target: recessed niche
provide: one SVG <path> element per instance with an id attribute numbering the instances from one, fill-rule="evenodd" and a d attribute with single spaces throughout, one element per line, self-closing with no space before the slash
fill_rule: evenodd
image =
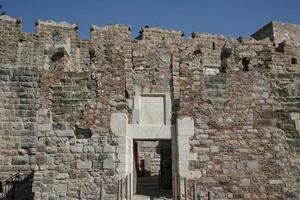
<path id="1" fill-rule="evenodd" d="M 292 64 L 297 64 L 297 59 L 296 58 L 292 58 L 291 61 Z"/>
<path id="2" fill-rule="evenodd" d="M 196 55 L 202 55 L 202 53 L 200 49 L 198 49 L 194 51 L 193 54 Z"/>
<path id="3" fill-rule="evenodd" d="M 77 126 L 75 126 L 75 130 L 74 132 L 77 139 L 90 139 L 92 135 L 92 133 L 90 129 L 88 128 L 81 128 Z"/>
<path id="4" fill-rule="evenodd" d="M 209 67 L 205 66 L 204 68 L 203 66 L 203 74 L 208 75 L 216 75 L 220 72 L 219 68 L 215 67 Z"/>
<path id="5" fill-rule="evenodd" d="M 51 60 L 54 62 L 60 60 L 62 57 L 67 56 L 69 59 L 69 56 L 65 48 L 63 47 L 61 47 L 57 49 L 55 53 L 51 56 Z"/>
<path id="6" fill-rule="evenodd" d="M 56 32 L 52 34 L 52 41 L 55 42 L 60 42 L 61 38 L 60 34 L 57 32 Z"/>
<path id="7" fill-rule="evenodd" d="M 245 57 L 242 59 L 243 71 L 249 71 L 249 67 L 250 59 L 246 57 Z"/>
<path id="8" fill-rule="evenodd" d="M 128 90 L 125 90 L 125 98 L 127 99 L 131 98 L 130 97 Z"/>
<path id="9" fill-rule="evenodd" d="M 144 125 L 161 125 L 165 124 L 165 97 L 163 96 L 141 96 L 141 100 L 140 98 L 141 104 L 141 108 L 140 116 L 141 124 Z"/>
<path id="10" fill-rule="evenodd" d="M 95 62 L 96 57 L 96 53 L 94 48 L 90 48 L 89 51 L 90 60 L 91 62 Z"/>

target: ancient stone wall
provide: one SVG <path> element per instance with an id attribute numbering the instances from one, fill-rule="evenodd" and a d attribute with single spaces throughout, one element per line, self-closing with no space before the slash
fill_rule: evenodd
<path id="1" fill-rule="evenodd" d="M 195 123 L 195 133 L 190 139 L 191 153 L 195 154 L 195 160 L 189 160 L 189 170 L 198 172 L 201 177 L 196 183 L 200 196 L 205 196 L 208 191 L 212 192 L 213 198 L 254 199 L 259 197 L 264 198 L 279 198 L 282 194 L 281 188 L 282 178 L 280 174 L 280 166 L 277 162 L 283 159 L 274 155 L 282 150 L 278 142 L 279 136 L 275 124 L 275 114 L 272 108 L 272 99 L 268 71 L 269 66 L 261 60 L 259 53 L 270 47 L 251 41 L 236 41 L 223 47 L 223 52 L 228 51 L 226 73 L 207 75 L 203 73 L 204 66 L 186 63 L 182 63 L 182 81 L 180 85 L 182 90 L 180 102 L 186 102 L 187 107 L 181 104 L 181 115 L 193 116 Z M 242 63 L 244 58 L 250 59 L 249 65 L 246 70 Z M 213 63 L 215 57 L 209 57 Z"/>
<path id="2" fill-rule="evenodd" d="M 159 141 L 137 141 L 137 145 L 138 149 L 137 148 L 140 158 L 144 164 L 144 171 L 143 175 L 146 176 L 158 176 L 160 172 L 160 164 L 161 158 L 160 153 L 160 145 Z"/>
<path id="3" fill-rule="evenodd" d="M 299 41 L 300 37 L 299 35 L 300 31 L 300 27 L 297 25 L 285 23 L 275 22 L 273 22 L 273 27 L 274 41 L 276 45 L 280 44 L 281 42 L 285 41 L 289 44 L 293 46 L 299 47 L 300 43 Z"/>
<path id="4" fill-rule="evenodd" d="M 124 164 L 132 161 L 124 159 L 123 139 L 110 127 L 112 113 L 122 113 L 128 117 L 128 123 L 134 124 L 138 114 L 134 104 L 136 95 L 170 95 L 172 107 L 171 122 L 163 123 L 175 125 L 177 120 L 190 117 L 193 126 L 190 134 L 178 139 L 180 132 L 172 138 L 182 146 L 172 147 L 177 157 L 171 161 L 180 163 L 172 166 L 177 173 L 177 185 L 181 186 L 183 178 L 187 180 L 187 193 L 180 187 L 176 189 L 177 195 L 191 199 L 196 195 L 204 199 L 300 199 L 300 175 L 299 160 L 300 128 L 299 103 L 300 79 L 298 26 L 272 22 L 249 38 L 233 38 L 216 35 L 194 33 L 186 39 L 183 32 L 144 27 L 136 39 L 131 39 L 131 28 L 123 25 L 91 26 L 91 40 L 80 40 L 77 35 L 78 25 L 48 21 L 36 21 L 36 32 L 33 34 L 21 33 L 21 20 L 1 15 L 0 23 L 0 178 L 5 179 L 19 170 L 34 171 L 33 193 L 36 199 L 117 199 L 118 181 L 128 174 Z M 184 155 L 184 164 L 177 159 Z"/>
<path id="5" fill-rule="evenodd" d="M 299 26 L 294 24 L 284 23 L 273 21 L 272 21 L 259 30 L 253 34 L 252 33 L 252 37 L 258 40 L 268 39 L 275 43 L 273 44 L 277 46 L 281 43 L 284 42 L 296 47 L 299 47 L 299 41 L 300 37 L 299 35 L 300 31 L 300 27 Z"/>

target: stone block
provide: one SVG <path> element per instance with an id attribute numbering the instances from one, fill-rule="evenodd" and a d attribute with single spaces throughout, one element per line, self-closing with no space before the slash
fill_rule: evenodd
<path id="1" fill-rule="evenodd" d="M 70 130 L 64 130 L 58 131 L 59 130 L 55 131 L 55 134 L 59 137 L 72 137 L 73 136 L 74 138 L 74 131 Z"/>
<path id="2" fill-rule="evenodd" d="M 12 124 L 13 129 L 17 130 L 21 130 L 24 129 L 23 123 L 21 122 L 16 122 Z"/>
<path id="3" fill-rule="evenodd" d="M 46 153 L 49 154 L 56 154 L 57 153 L 57 149 L 54 147 L 46 147 L 45 150 Z"/>
<path id="4" fill-rule="evenodd" d="M 283 181 L 279 179 L 273 179 L 269 180 L 269 182 L 271 185 L 278 184 L 283 184 Z"/>
<path id="5" fill-rule="evenodd" d="M 37 158 L 34 160 L 36 160 L 36 164 L 40 165 L 47 164 L 47 157 L 45 156 L 40 155 L 35 157 Z"/>
<path id="6" fill-rule="evenodd" d="M 36 153 L 36 148 L 29 148 L 28 150 L 28 154 L 31 155 L 35 155 Z"/>
<path id="7" fill-rule="evenodd" d="M 177 121 L 177 127 L 178 135 L 183 136 L 190 136 L 194 134 L 194 120 L 192 118 L 188 117 L 182 117 L 184 118 L 179 118 Z"/>
<path id="8" fill-rule="evenodd" d="M 39 115 L 42 116 L 47 116 L 48 114 L 48 109 L 42 109 L 42 108 L 38 110 Z"/>
<path id="9" fill-rule="evenodd" d="M 71 153 L 82 153 L 83 152 L 83 148 L 80 146 L 71 146 L 70 149 Z"/>
<path id="10" fill-rule="evenodd" d="M 54 185 L 54 188 L 53 188 L 55 192 L 57 192 L 59 194 L 65 194 L 67 191 L 67 185 L 65 184 L 58 184 Z"/>
<path id="11" fill-rule="evenodd" d="M 51 126 L 49 125 L 51 124 L 39 124 L 38 126 L 38 130 L 41 131 L 50 131 Z"/>
<path id="12" fill-rule="evenodd" d="M 103 169 L 103 162 L 93 162 L 92 167 L 94 169 Z"/>
<path id="13" fill-rule="evenodd" d="M 103 169 L 111 169 L 115 168 L 115 163 L 111 160 L 104 160 L 103 163 Z"/>
<path id="14" fill-rule="evenodd" d="M 210 152 L 215 153 L 219 152 L 219 147 L 217 146 L 211 146 L 210 148 Z"/>
<path id="15" fill-rule="evenodd" d="M 209 161 L 211 159 L 206 155 L 200 155 L 202 156 L 198 156 L 198 161 L 203 162 Z"/>
<path id="16" fill-rule="evenodd" d="M 18 156 L 13 158 L 12 163 L 14 165 L 25 165 L 29 163 L 29 156 L 25 155 L 23 156 Z"/>
<path id="17" fill-rule="evenodd" d="M 98 159 L 98 155 L 93 153 L 89 153 L 88 155 L 87 153 L 87 159 L 90 160 L 94 160 Z"/>
<path id="18" fill-rule="evenodd" d="M 80 161 L 76 163 L 76 168 L 79 169 L 91 169 L 92 165 L 92 162 L 90 161 Z"/>
<path id="19" fill-rule="evenodd" d="M 215 181 L 213 177 L 203 177 L 202 180 L 203 183 L 206 184 L 211 184 L 215 183 Z"/>
<path id="20" fill-rule="evenodd" d="M 219 176 L 218 179 L 220 185 L 226 185 L 230 184 L 230 183 L 232 179 L 230 176 L 229 176 L 221 175 L 223 176 Z"/>
<path id="21" fill-rule="evenodd" d="M 241 186 L 249 186 L 250 184 L 250 179 L 248 178 L 242 178 L 241 181 Z"/>
<path id="22" fill-rule="evenodd" d="M 67 173 L 59 173 L 58 175 L 57 173 L 56 179 L 59 180 L 63 180 L 69 178 L 69 174 Z"/>
<path id="23" fill-rule="evenodd" d="M 26 149 L 27 148 L 34 147 L 36 144 L 36 137 L 34 136 L 24 136 L 22 137 L 21 138 L 21 147 Z"/>
<path id="24" fill-rule="evenodd" d="M 263 118 L 268 119 L 272 119 L 276 117 L 276 115 L 275 111 L 264 111 L 262 114 Z"/>
<path id="25" fill-rule="evenodd" d="M 104 149 L 103 147 L 103 153 L 111 153 L 115 152 L 115 148 L 116 147 L 112 146 L 107 145 Z M 126 140 L 126 138 L 123 139 Z"/>
<path id="26" fill-rule="evenodd" d="M 254 161 L 247 161 L 247 168 L 251 170 L 255 171 L 259 170 L 259 165 L 257 161 L 253 160 Z"/>
<path id="27" fill-rule="evenodd" d="M 49 165 L 39 165 L 39 169 L 42 171 L 49 169 Z"/>
<path id="28" fill-rule="evenodd" d="M 95 147 L 95 152 L 98 153 L 102 153 L 103 151 L 103 147 L 101 146 L 95 146 L 94 149 Z"/>
<path id="29" fill-rule="evenodd" d="M 83 152 L 86 153 L 91 153 L 95 152 L 95 150 L 93 146 L 84 146 L 83 148 Z"/>
<path id="30" fill-rule="evenodd" d="M 118 136 L 124 136 L 126 135 L 127 123 L 128 123 L 127 116 L 125 113 L 112 113 L 110 123 L 110 125 L 112 132 Z"/>

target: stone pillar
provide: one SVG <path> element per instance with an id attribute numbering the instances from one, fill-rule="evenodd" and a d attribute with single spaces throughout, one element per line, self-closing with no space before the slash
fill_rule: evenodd
<path id="1" fill-rule="evenodd" d="M 127 126 L 128 122 L 127 115 L 124 113 L 112 113 L 111 118 L 110 126 L 113 133 L 114 134 L 118 137 L 118 145 L 117 152 L 119 161 L 118 171 L 120 178 L 122 178 L 128 174 L 129 170 L 129 153 L 130 149 L 129 140 L 127 134 Z"/>
<path id="2" fill-rule="evenodd" d="M 291 113 L 291 120 L 292 118 L 295 122 L 295 127 L 298 132 L 298 133 L 300 137 L 300 113 Z"/>
<path id="3" fill-rule="evenodd" d="M 197 154 L 195 153 L 191 153 L 190 150 L 190 137 L 195 134 L 194 133 L 194 122 L 193 118 L 189 117 L 179 117 L 177 120 L 177 160 L 177 172 L 178 172 L 177 176 L 178 180 L 176 184 L 177 184 L 177 188 L 175 189 L 179 189 L 181 190 L 176 192 L 182 197 L 184 193 L 184 183 L 183 179 L 185 178 L 188 179 L 192 179 L 196 177 L 198 178 L 202 177 L 200 172 L 193 171 L 189 171 L 189 161 L 197 159 Z"/>
<path id="4" fill-rule="evenodd" d="M 177 119 L 177 139 L 178 157 L 177 155 L 178 161 L 178 175 L 182 176 L 183 177 L 187 177 L 189 174 L 188 168 L 189 158 L 189 151 L 190 147 L 189 142 L 190 138 L 194 133 L 194 120 L 190 117 L 182 117 Z"/>
<path id="5" fill-rule="evenodd" d="M 118 146 L 117 151 L 119 162 L 118 168 L 117 168 L 119 176 L 118 178 L 120 179 L 124 177 L 128 175 L 132 176 L 129 179 L 131 182 L 128 187 L 132 187 L 130 189 L 128 188 L 131 192 L 131 196 L 133 195 L 134 189 L 134 176 L 133 171 L 135 164 L 134 166 L 133 149 L 133 142 L 132 138 L 128 132 L 128 119 L 126 114 L 124 113 L 112 113 L 111 118 L 110 126 L 113 133 L 114 134 L 118 137 Z"/>

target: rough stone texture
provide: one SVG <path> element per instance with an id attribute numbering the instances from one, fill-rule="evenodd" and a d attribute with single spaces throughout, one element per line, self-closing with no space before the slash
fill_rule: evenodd
<path id="1" fill-rule="evenodd" d="M 110 128 L 111 113 L 123 113 L 127 115 L 130 124 L 132 118 L 134 95 L 138 92 L 142 94 L 153 94 L 170 93 L 172 101 L 172 123 L 176 124 L 176 119 L 190 117 L 194 123 L 193 134 L 185 137 L 186 167 L 190 175 L 179 179 L 187 178 L 187 193 L 177 190 L 177 195 L 191 199 L 196 195 L 202 199 L 253 199 L 300 199 L 300 140 L 299 125 L 300 65 L 299 26 L 273 22 L 254 34 L 252 38 L 241 38 L 237 39 L 216 35 L 194 33 L 187 40 L 182 32 L 162 30 L 157 28 L 143 28 L 138 38 L 132 40 L 130 27 L 119 25 L 110 25 L 103 27 L 91 26 L 91 40 L 82 40 L 77 37 L 77 26 L 63 23 L 37 21 L 35 34 L 21 33 L 21 21 L 1 15 L 0 23 L 0 180 L 5 179 L 18 170 L 35 170 L 32 190 L 35 199 L 117 199 L 117 182 L 120 178 L 121 162 L 119 145 L 122 141 Z"/>
<path id="2" fill-rule="evenodd" d="M 161 146 L 159 141 L 137 141 L 137 149 L 139 153 L 141 159 L 144 164 L 144 170 L 145 168 L 144 176 L 156 176 L 159 174 L 161 157 L 160 155 L 161 151 L 160 152 Z"/>

